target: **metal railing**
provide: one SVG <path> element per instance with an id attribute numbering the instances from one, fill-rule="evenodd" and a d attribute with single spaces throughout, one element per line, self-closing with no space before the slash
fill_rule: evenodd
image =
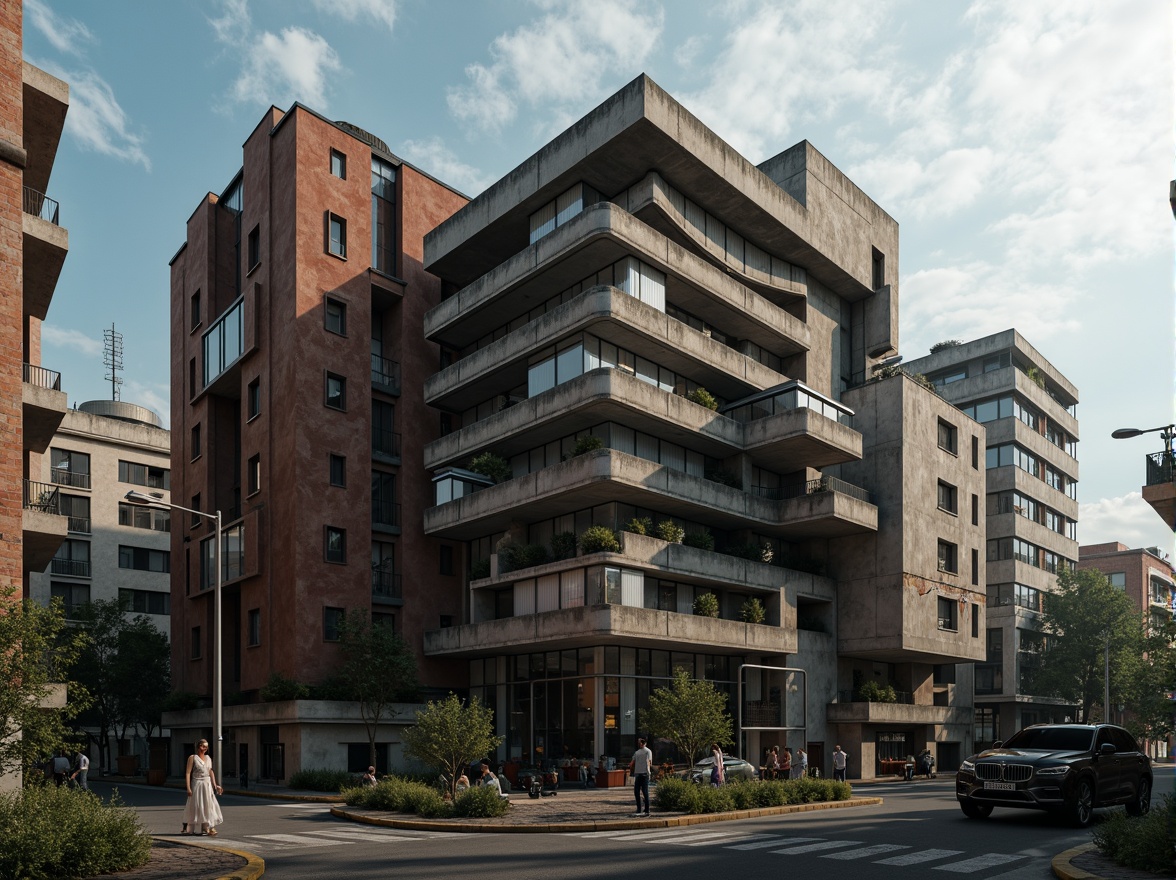
<path id="1" fill-rule="evenodd" d="M 374 453 L 399 458 L 401 454 L 401 435 L 395 432 L 372 425 L 372 448 Z"/>
<path id="2" fill-rule="evenodd" d="M 92 529 L 90 517 L 83 517 L 68 515 L 68 531 L 77 533 L 90 534 Z"/>
<path id="3" fill-rule="evenodd" d="M 40 366 L 22 363 L 22 381 L 28 384 L 57 391 L 61 391 L 61 375 L 58 371 L 49 370 Z"/>
<path id="4" fill-rule="evenodd" d="M 373 386 L 392 394 L 400 394 L 401 370 L 399 362 L 384 358 L 375 354 L 371 354 L 371 379 Z"/>
<path id="5" fill-rule="evenodd" d="M 55 225 L 59 225 L 59 203 L 43 194 L 25 185 L 23 189 L 23 212 L 40 218 Z"/>
<path id="6" fill-rule="evenodd" d="M 51 573 L 56 574 L 77 577 L 85 577 L 87 578 L 91 576 L 91 564 L 89 560 L 78 560 L 66 558 L 58 558 L 56 557 L 52 559 L 51 568 Z"/>
<path id="7" fill-rule="evenodd" d="M 90 473 L 76 473 L 67 468 L 55 467 L 51 467 L 51 479 L 54 484 L 86 489 L 91 488 Z"/>
<path id="8" fill-rule="evenodd" d="M 402 599 L 402 574 L 373 569 L 372 574 L 372 594 L 376 597 L 395 599 Z"/>
<path id="9" fill-rule="evenodd" d="M 780 487 L 751 486 L 749 491 L 753 494 L 772 500 L 784 500 L 829 491 L 847 495 L 870 504 L 870 493 L 866 490 L 838 478 L 826 475 L 814 480 L 797 480 Z"/>
<path id="10" fill-rule="evenodd" d="M 1146 481 L 1145 485 L 1150 486 L 1176 482 L 1176 454 L 1164 452 L 1158 452 L 1146 455 Z"/>
<path id="11" fill-rule="evenodd" d="M 27 480 L 23 480 L 23 497 L 22 504 L 23 508 L 51 514 L 60 515 L 61 511 L 59 490 L 57 486 L 51 484 Z"/>
<path id="12" fill-rule="evenodd" d="M 373 499 L 372 504 L 372 524 L 391 527 L 400 527 L 400 512 L 401 504 L 396 502 Z"/>

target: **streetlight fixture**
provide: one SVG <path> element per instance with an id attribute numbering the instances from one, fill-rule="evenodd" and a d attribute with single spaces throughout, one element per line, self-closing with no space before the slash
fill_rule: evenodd
<path id="1" fill-rule="evenodd" d="M 222 627 L 222 517 L 219 509 L 213 514 L 189 508 L 163 500 L 162 493 L 146 493 L 132 490 L 126 493 L 123 500 L 134 505 L 178 510 L 213 521 L 215 526 L 214 634 L 213 717 L 213 738 L 217 745 L 213 757 L 214 765 L 213 769 L 218 784 L 223 785 L 222 770 L 223 733 Z"/>
<path id="2" fill-rule="evenodd" d="M 1158 432 L 1162 432 L 1162 438 L 1165 444 L 1165 453 L 1171 455 L 1174 436 L 1176 434 L 1176 423 L 1147 429 L 1127 428 L 1122 428 L 1114 430 L 1111 435 L 1113 439 L 1127 439 L 1136 437 L 1147 433 Z"/>

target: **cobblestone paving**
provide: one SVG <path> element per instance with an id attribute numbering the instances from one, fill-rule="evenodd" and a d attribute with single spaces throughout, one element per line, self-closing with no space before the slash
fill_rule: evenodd
<path id="1" fill-rule="evenodd" d="M 246 859 L 236 855 L 202 846 L 194 846 L 164 841 L 154 840 L 149 861 L 141 867 L 113 875 L 97 875 L 104 878 L 116 877 L 120 880 L 215 880 L 247 865 Z"/>

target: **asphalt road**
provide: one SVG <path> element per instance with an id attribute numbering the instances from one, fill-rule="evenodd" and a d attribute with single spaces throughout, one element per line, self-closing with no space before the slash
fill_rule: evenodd
<path id="1" fill-rule="evenodd" d="M 498 834 L 422 833 L 351 824 L 330 816 L 326 805 L 279 802 L 228 796 L 221 799 L 226 821 L 215 843 L 252 851 L 266 860 L 266 876 L 282 880 L 398 878 L 450 878 L 461 875 L 519 880 L 638 877 L 644 880 L 684 880 L 696 877 L 751 880 L 801 873 L 807 878 L 841 878 L 851 873 L 855 880 L 941 880 L 962 875 L 979 880 L 1045 880 L 1052 877 L 1049 860 L 1060 851 L 1090 841 L 1090 831 L 1075 829 L 1049 814 L 1023 810 L 998 810 L 985 822 L 965 819 L 954 800 L 952 778 L 864 788 L 860 791 L 885 797 L 884 805 L 665 829 L 563 834 Z M 156 835 L 179 835 L 184 796 L 175 790 L 130 786 L 119 791 L 124 802 L 137 808 L 147 827 Z M 1171 765 L 1156 768 L 1156 797 L 1174 791 Z"/>

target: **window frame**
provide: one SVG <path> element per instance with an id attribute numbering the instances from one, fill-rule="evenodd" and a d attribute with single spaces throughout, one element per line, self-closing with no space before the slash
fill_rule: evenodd
<path id="1" fill-rule="evenodd" d="M 347 154 L 331 147 L 329 161 L 329 173 L 338 179 L 343 180 L 347 180 Z"/>
<path id="2" fill-rule="evenodd" d="M 954 516 L 958 516 L 958 488 L 955 486 L 941 479 L 937 481 L 937 508 Z M 945 492 L 946 494 L 946 504 L 945 501 Z"/>
<path id="3" fill-rule="evenodd" d="M 260 452 L 250 457 L 247 462 L 247 468 L 246 472 L 247 482 L 247 488 L 246 497 L 249 497 L 260 492 L 261 472 L 261 459 Z"/>
<path id="4" fill-rule="evenodd" d="M 248 609 L 247 616 L 247 626 L 246 631 L 247 647 L 257 647 L 261 645 L 261 617 L 260 608 Z"/>
<path id="5" fill-rule="evenodd" d="M 346 475 L 346 468 L 347 456 L 336 453 L 328 453 L 328 484 L 333 487 L 346 488 L 347 484 Z M 340 474 L 340 478 L 336 482 L 336 464 L 338 464 L 338 470 Z"/>
<path id="6" fill-rule="evenodd" d="M 338 526 L 324 525 L 324 534 L 323 557 L 325 563 L 336 565 L 347 565 L 347 544 L 346 540 L 347 530 Z M 338 551 L 331 551 L 331 541 L 333 535 L 338 535 L 340 547 Z"/>
<path id="7" fill-rule="evenodd" d="M 937 570 L 942 573 L 959 574 L 959 563 L 958 544 L 939 538 L 937 542 Z"/>
<path id="8" fill-rule="evenodd" d="M 958 456 L 958 427 L 942 418 L 939 417 L 937 431 L 937 444 L 939 448 L 954 456 Z M 947 439 L 945 444 L 945 429 Z"/>
<path id="9" fill-rule="evenodd" d="M 324 374 L 324 406 L 340 412 L 347 412 L 346 392 L 347 380 L 345 376 L 326 370 Z M 332 398 L 330 391 L 332 381 L 338 381 L 340 391 L 338 396 L 340 402 L 337 406 L 331 402 Z"/>
<path id="10" fill-rule="evenodd" d="M 339 627 L 345 614 L 345 609 L 333 606 L 323 606 L 323 641 L 336 643 L 340 641 Z"/>
<path id="11" fill-rule="evenodd" d="M 958 603 L 950 597 L 937 596 L 937 625 L 939 630 L 947 632 L 959 632 Z M 943 616 L 946 611 L 947 617 Z"/>
<path id="12" fill-rule="evenodd" d="M 330 255 L 342 260 L 347 260 L 347 222 L 345 218 L 328 210 L 326 228 L 326 252 Z M 336 227 L 339 232 L 338 237 L 334 236 Z"/>
<path id="13" fill-rule="evenodd" d="M 327 294 L 324 298 L 324 328 L 327 332 L 347 338 L 347 303 L 338 297 Z M 332 306 L 335 306 L 338 317 L 338 329 L 331 326 Z"/>
<path id="14" fill-rule="evenodd" d="M 260 263 L 260 225 L 256 224 L 250 231 L 247 236 L 247 246 L 246 250 L 247 264 L 246 277 L 254 271 Z"/>
<path id="15" fill-rule="evenodd" d="M 258 417 L 261 411 L 261 403 L 260 376 L 253 379 L 247 386 L 247 399 L 246 403 L 247 407 L 247 423 Z"/>

